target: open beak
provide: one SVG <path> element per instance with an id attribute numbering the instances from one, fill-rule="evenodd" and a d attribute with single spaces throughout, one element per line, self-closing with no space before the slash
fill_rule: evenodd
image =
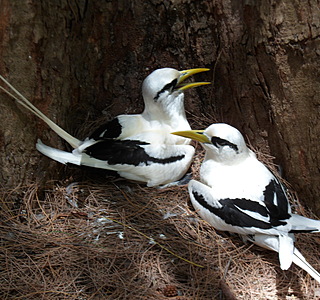
<path id="1" fill-rule="evenodd" d="M 178 79 L 177 85 L 176 88 L 181 91 L 191 88 L 199 86 L 204 85 L 210 84 L 210 82 L 199 82 L 183 83 L 187 78 L 195 74 L 202 72 L 208 71 L 211 69 L 205 68 L 194 68 L 196 69 L 191 69 L 180 71 L 181 76 Z"/>
<path id="2" fill-rule="evenodd" d="M 204 130 L 189 130 L 185 131 L 181 131 L 173 132 L 171 134 L 177 135 L 180 136 L 187 138 L 189 138 L 193 140 L 199 141 L 202 143 L 211 143 L 211 142 L 206 135 L 203 134 Z"/>

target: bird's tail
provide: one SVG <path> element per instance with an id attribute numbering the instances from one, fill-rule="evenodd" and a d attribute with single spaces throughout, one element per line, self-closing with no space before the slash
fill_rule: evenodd
<path id="1" fill-rule="evenodd" d="M 291 227 L 291 231 L 289 231 L 295 233 L 302 232 L 320 232 L 320 221 L 318 220 L 311 219 L 297 214 L 291 214 L 291 218 L 289 220 Z"/>
<path id="2" fill-rule="evenodd" d="M 308 273 L 313 278 L 320 283 L 320 275 L 306 260 L 297 248 L 295 248 L 294 251 L 293 262 Z"/>
<path id="3" fill-rule="evenodd" d="M 102 169 L 109 170 L 117 172 L 121 171 L 126 170 L 127 166 L 120 166 L 114 167 L 110 165 L 102 160 L 96 159 L 92 157 L 81 151 L 81 147 L 75 149 L 71 152 L 68 152 L 53 148 L 46 145 L 42 143 L 42 142 L 39 138 L 36 145 L 37 150 L 46 156 L 50 158 L 63 164 L 67 164 L 68 163 L 80 166 L 84 166 Z"/>
<path id="4" fill-rule="evenodd" d="M 243 239 L 248 240 L 259 246 L 277 252 L 285 250 L 280 246 L 281 242 L 278 236 L 272 236 L 260 234 L 255 234 L 257 235 L 244 236 Z M 304 270 L 312 277 L 320 283 L 320 274 L 308 263 L 304 257 L 297 248 L 293 246 L 293 253 L 291 254 L 287 253 L 288 256 L 292 255 L 291 256 L 290 260 L 295 264 Z M 294 241 L 294 235 L 289 233 L 289 237 Z M 280 265 L 282 269 L 287 269 L 281 265 Z M 280 261 L 281 259 L 279 254 Z"/>
<path id="5" fill-rule="evenodd" d="M 77 148 L 81 143 L 81 141 L 72 136 L 56 124 L 46 116 L 38 109 L 18 91 L 2 76 L 0 74 L 0 78 L 11 90 L 11 92 L 5 88 L 1 86 L 0 87 L 1 91 L 2 90 L 15 100 L 21 105 L 28 109 L 30 111 L 35 115 L 41 119 L 55 132 L 63 139 L 70 144 L 73 148 Z"/>
<path id="6" fill-rule="evenodd" d="M 81 166 L 81 155 L 77 155 L 77 151 L 76 153 L 71 152 L 67 152 L 57 149 L 48 146 L 42 143 L 42 142 L 39 138 L 36 145 L 37 150 L 50 158 L 63 164 L 69 163 Z"/>

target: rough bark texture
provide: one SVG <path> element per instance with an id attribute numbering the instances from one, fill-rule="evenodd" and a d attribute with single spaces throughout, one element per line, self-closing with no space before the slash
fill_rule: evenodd
<path id="1" fill-rule="evenodd" d="M 320 174 L 320 147 L 319 143 L 320 127 L 319 109 L 320 99 L 319 70 L 320 63 L 319 56 L 320 13 L 318 1 L 309 1 L 307 6 L 297 1 L 250 1 L 246 4 L 234 1 L 225 5 L 223 10 L 225 30 L 221 30 L 221 48 L 222 54 L 217 68 L 215 85 L 217 89 L 215 94 L 216 108 L 221 108 L 223 120 L 236 124 L 249 138 L 256 145 L 267 143 L 270 147 L 270 152 L 276 157 L 276 161 L 283 169 L 285 178 L 294 186 L 303 201 L 320 213 L 319 190 Z"/>
<path id="2" fill-rule="evenodd" d="M 213 79 L 213 85 L 209 88 L 201 88 L 188 92 L 186 96 L 186 108 L 198 117 L 204 114 L 236 126 L 246 135 L 252 144 L 265 150 L 267 146 L 284 170 L 284 176 L 294 187 L 305 202 L 319 214 L 320 146 L 318 142 L 320 129 L 319 115 L 320 95 L 319 75 L 320 65 L 320 13 L 318 0 L 309 0 L 308 4 L 297 1 L 189 1 L 185 0 L 115 1 L 32 1 L 0 0 L 0 72 L 41 110 L 69 132 L 82 139 L 88 131 L 87 125 L 102 116 L 108 119 L 118 114 L 142 111 L 141 86 L 142 80 L 155 68 L 169 66 L 181 69 L 195 67 L 210 67 L 212 71 L 210 76 L 203 74 L 203 80 Z M 1 164 L 0 179 L 2 184 L 10 187 L 36 179 L 57 177 L 57 169 L 61 167 L 38 154 L 33 147 L 38 136 L 50 144 L 62 148 L 66 147 L 45 125 L 6 97 L 1 94 L 0 111 L 3 126 L 0 130 Z"/>

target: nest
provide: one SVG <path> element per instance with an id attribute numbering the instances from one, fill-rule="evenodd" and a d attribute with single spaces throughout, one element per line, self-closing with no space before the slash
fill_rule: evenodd
<path id="1" fill-rule="evenodd" d="M 136 183 L 109 178 L 101 183 L 87 179 L 77 180 L 74 175 L 67 180 L 50 182 L 44 187 L 34 183 L 9 191 L 5 189 L 1 191 L 0 233 L 1 243 L 1 262 L 0 299 L 184 299 L 316 299 L 319 295 L 319 285 L 305 272 L 294 265 L 287 271 L 280 271 L 277 253 L 248 244 L 244 244 L 238 236 L 216 231 L 207 223 L 199 218 L 191 206 L 186 186 L 173 187 L 165 189 L 147 188 Z M 297 238 L 296 246 L 316 269 L 320 271 L 320 260 L 318 254 L 320 240 L 316 234 L 299 234 Z M 195 178 L 204 152 L 198 147 L 192 170 Z M 301 213 L 308 214 L 297 200 L 294 207 Z"/>

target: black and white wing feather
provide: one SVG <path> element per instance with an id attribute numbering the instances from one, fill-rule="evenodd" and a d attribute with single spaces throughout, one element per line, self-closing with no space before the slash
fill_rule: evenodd
<path id="1" fill-rule="evenodd" d="M 46 146 L 39 139 L 36 147 L 41 153 L 61 163 L 67 163 L 117 171 L 119 175 L 128 179 L 146 182 L 148 186 L 165 185 L 181 179 L 190 166 L 194 151 L 193 147 L 189 146 L 190 140 L 169 134 L 175 129 L 179 130 L 183 129 L 189 130 L 190 126 L 186 118 L 184 107 L 184 99 L 183 90 L 207 84 L 207 82 L 195 82 L 187 83 L 183 81 L 191 76 L 200 72 L 209 71 L 205 68 L 200 68 L 181 71 L 170 68 L 163 68 L 154 71 L 143 81 L 142 92 L 145 107 L 142 114 L 128 115 L 120 115 L 111 121 L 101 126 L 83 141 L 72 136 L 47 117 L 10 84 L 7 80 L 0 75 L 0 80 L 6 84 L 8 88 L 0 86 L 0 88 L 20 104 L 42 120 L 63 139 L 71 145 L 74 150 L 70 153 Z"/>
<path id="2" fill-rule="evenodd" d="M 278 252 L 281 268 L 288 269 L 293 262 L 302 267 L 319 281 L 319 275 L 305 260 L 301 254 L 294 246 L 294 232 L 318 232 L 320 228 L 320 221 L 314 220 L 292 213 L 285 189 L 271 171 L 263 164 L 257 160 L 256 156 L 246 145 L 242 134 L 235 128 L 227 124 L 216 123 L 203 130 L 174 132 L 178 135 L 200 141 L 205 149 L 206 154 L 200 170 L 200 182 L 193 180 L 189 182 L 189 192 L 192 203 L 199 215 L 214 227 L 219 230 L 238 233 L 245 236 L 253 242 L 261 246 Z"/>
<path id="3" fill-rule="evenodd" d="M 169 183 L 181 179 L 188 169 L 194 154 L 194 148 L 189 145 L 155 145 L 138 140 L 125 140 L 103 139 L 96 141 L 92 139 L 84 142 L 84 144 L 74 150 L 70 153 L 46 146 L 39 139 L 36 146 L 38 150 L 45 155 L 64 164 L 71 163 L 77 165 L 116 171 L 119 175 L 128 179 L 142 182 L 146 182 L 148 186 L 155 186 Z M 170 171 L 170 176 L 167 175 Z"/>
<path id="4" fill-rule="evenodd" d="M 104 138 L 105 139 L 109 138 L 110 139 L 115 139 L 119 137 L 121 135 L 122 131 L 122 126 L 120 123 L 119 117 L 117 117 L 112 120 L 102 125 L 98 128 L 91 134 L 89 138 L 92 139 L 96 140 Z"/>
<path id="5" fill-rule="evenodd" d="M 265 233 L 276 232 L 278 226 L 279 227 L 286 226 L 290 215 L 286 209 L 286 201 L 282 198 L 283 204 L 277 207 L 274 202 L 277 195 L 277 193 L 271 193 L 271 187 L 267 187 L 268 192 L 265 196 L 266 201 L 265 202 L 242 198 L 231 198 L 217 199 L 213 196 L 212 189 L 206 185 L 197 181 L 193 180 L 189 182 L 189 192 L 193 205 L 202 217 L 219 230 L 229 231 L 243 234 L 258 233 L 256 232 Z M 275 182 L 271 181 L 269 185 L 275 187 Z"/>

